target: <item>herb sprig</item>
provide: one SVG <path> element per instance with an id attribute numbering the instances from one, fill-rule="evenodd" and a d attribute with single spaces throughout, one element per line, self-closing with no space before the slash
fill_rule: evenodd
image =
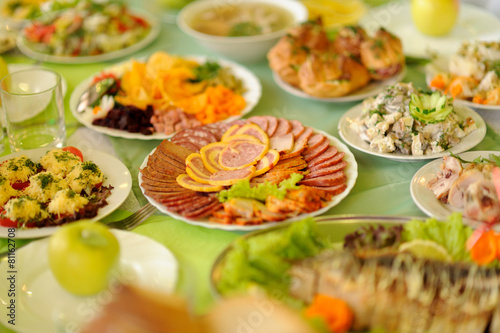
<path id="1" fill-rule="evenodd" d="M 450 156 L 457 158 L 460 162 L 464 163 L 489 164 L 494 164 L 499 167 L 500 167 L 500 155 L 489 154 L 489 158 L 481 157 L 481 156 L 476 158 L 471 161 L 468 161 L 455 154 L 451 152 L 450 151 Z"/>

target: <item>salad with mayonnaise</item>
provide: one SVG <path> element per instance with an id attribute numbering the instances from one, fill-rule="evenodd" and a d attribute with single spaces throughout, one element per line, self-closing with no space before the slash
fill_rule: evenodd
<path id="1" fill-rule="evenodd" d="M 471 118 L 461 119 L 453 109 L 453 99 L 439 92 L 428 94 L 417 89 L 410 83 L 399 83 L 393 86 L 389 86 L 382 92 L 375 97 L 363 101 L 363 114 L 350 121 L 350 126 L 361 138 L 369 143 L 371 148 L 381 153 L 397 153 L 405 155 L 428 155 L 442 152 L 456 145 L 467 135 L 476 129 L 476 124 Z"/>

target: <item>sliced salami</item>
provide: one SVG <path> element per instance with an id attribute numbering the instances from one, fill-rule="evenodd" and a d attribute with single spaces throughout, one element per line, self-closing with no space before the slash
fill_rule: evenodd
<path id="1" fill-rule="evenodd" d="M 201 149 L 202 145 L 198 145 L 191 143 L 193 142 L 187 141 L 179 141 L 175 144 L 179 144 L 178 145 L 191 150 L 192 151 L 197 152 Z"/>
<path id="2" fill-rule="evenodd" d="M 248 118 L 248 122 L 249 121 L 255 124 L 260 127 L 263 131 L 267 132 L 268 126 L 268 121 L 266 117 L 262 116 L 255 116 Z"/>
<path id="3" fill-rule="evenodd" d="M 266 131 L 267 135 L 271 138 L 274 134 L 277 128 L 278 124 L 278 120 L 276 117 L 268 116 L 263 116 L 267 119 L 268 123 L 268 127 Z"/>
<path id="4" fill-rule="evenodd" d="M 343 184 L 346 180 L 345 175 L 343 171 L 338 171 L 338 172 L 331 174 L 314 178 L 302 180 L 300 183 L 301 184 L 309 186 L 317 186 L 321 187 L 323 186 L 325 187 L 338 185 Z"/>
<path id="5" fill-rule="evenodd" d="M 301 122 L 297 120 L 291 120 L 290 122 L 292 125 L 292 131 L 291 131 L 294 136 L 294 139 L 298 139 L 300 136 L 305 130 L 305 128 Z"/>
<path id="6" fill-rule="evenodd" d="M 312 167 L 325 161 L 328 160 L 336 155 L 338 151 L 336 147 L 332 146 L 329 146 L 326 151 L 321 154 L 315 158 L 309 161 L 308 164 L 309 167 Z"/>
<path id="7" fill-rule="evenodd" d="M 214 201 L 204 206 L 202 206 L 194 210 L 188 211 L 187 210 L 184 214 L 187 218 L 191 218 L 196 219 L 205 217 L 210 215 L 214 212 L 222 208 L 222 204 L 218 201 Z"/>
<path id="8" fill-rule="evenodd" d="M 334 173 L 344 169 L 347 165 L 347 161 L 342 161 L 338 163 L 337 163 L 332 166 L 324 168 L 321 168 L 314 171 L 312 171 L 307 175 L 306 175 L 304 179 L 309 179 L 318 177 Z"/>
<path id="9" fill-rule="evenodd" d="M 341 152 L 323 162 L 315 165 L 311 167 L 308 167 L 308 171 L 309 170 L 312 172 L 319 169 L 326 168 L 327 168 L 341 162 L 344 156 L 344 154 L 345 153 Z"/>
<path id="10" fill-rule="evenodd" d="M 326 137 L 324 135 L 320 134 L 313 134 L 309 139 L 307 143 L 307 147 L 305 151 L 305 155 L 306 154 L 310 151 L 318 147 L 324 141 Z"/>
<path id="11" fill-rule="evenodd" d="M 283 118 L 278 118 L 278 124 L 276 129 L 274 133 L 273 132 L 273 136 L 278 136 L 287 134 L 291 132 L 292 130 L 292 125 L 287 119 Z"/>
<path id="12" fill-rule="evenodd" d="M 197 136 L 187 136 L 185 137 L 181 137 L 176 140 L 172 139 L 172 142 L 176 144 L 182 145 L 182 143 L 187 142 L 189 142 L 200 148 L 198 150 L 202 147 L 211 143 L 215 141 L 213 141 L 208 140 L 208 139 Z"/>
<path id="13" fill-rule="evenodd" d="M 337 195 L 343 192 L 347 187 L 347 185 L 345 184 L 341 184 L 339 185 L 322 187 L 312 186 L 311 187 L 316 189 L 325 191 L 332 195 Z"/>
<path id="14" fill-rule="evenodd" d="M 307 162 L 317 157 L 326 151 L 330 145 L 330 143 L 329 139 L 325 138 L 321 144 L 314 149 L 310 151 L 306 150 L 304 155 L 303 156 L 306 161 Z"/>
<path id="15" fill-rule="evenodd" d="M 309 127 L 308 126 L 302 134 L 301 134 L 297 140 L 295 140 L 295 144 L 293 149 L 292 152 L 294 152 L 302 150 L 307 147 L 307 143 L 309 139 L 313 134 L 313 129 Z"/>

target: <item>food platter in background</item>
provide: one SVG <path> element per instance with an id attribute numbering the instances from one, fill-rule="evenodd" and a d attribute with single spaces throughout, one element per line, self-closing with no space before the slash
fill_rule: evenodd
<path id="1" fill-rule="evenodd" d="M 405 162 L 410 162 L 435 159 L 449 154 L 450 149 L 455 153 L 464 152 L 474 147 L 482 141 L 486 134 L 486 124 L 480 115 L 472 109 L 468 107 L 460 102 L 454 103 L 454 110 L 460 118 L 464 120 L 470 117 L 474 120 L 477 128 L 466 136 L 456 145 L 452 148 L 439 153 L 420 155 L 407 155 L 396 153 L 390 153 L 380 152 L 376 149 L 370 147 L 370 143 L 364 140 L 351 126 L 352 121 L 363 114 L 363 104 L 358 104 L 346 112 L 339 121 L 338 127 L 341 138 L 350 146 L 358 150 L 368 154 L 385 158 L 396 161 Z"/>
<path id="2" fill-rule="evenodd" d="M 438 159 L 425 165 L 416 172 L 412 179 L 410 186 L 410 192 L 414 202 L 426 215 L 440 219 L 446 219 L 452 212 L 463 212 L 463 210 L 452 206 L 437 199 L 432 190 L 428 188 L 429 182 L 437 177 L 440 167 L 442 163 L 442 159 Z M 487 158 L 491 154 L 499 155 L 500 152 L 496 151 L 473 151 L 461 153 L 456 153 L 453 148 L 452 151 L 465 160 L 471 161 L 479 157 Z M 464 222 L 474 227 L 480 226 L 483 223 L 464 217 Z"/>
<path id="3" fill-rule="evenodd" d="M 92 314 L 109 301 L 114 288 L 120 283 L 124 283 L 136 286 L 149 291 L 169 294 L 174 292 L 178 277 L 178 264 L 176 259 L 166 247 L 148 237 L 134 233 L 118 230 L 111 231 L 117 237 L 120 248 L 120 256 L 115 275 L 111 281 L 109 289 L 90 297 L 84 297 L 72 295 L 61 287 L 54 277 L 49 267 L 47 246 L 49 242 L 48 238 L 35 241 L 16 251 L 16 268 L 24 273 L 18 275 L 17 286 L 24 286 L 17 291 L 16 298 L 17 302 L 16 309 L 18 316 L 15 327 L 17 332 L 54 332 L 71 328 L 71 332 L 88 321 L 88 313 Z M 2 261 L 0 265 L 1 274 L 7 274 L 8 268 L 7 261 Z M 10 282 L 3 278 L 0 285 L 3 290 L 7 290 Z M 9 316 L 2 316 L 0 322 L 6 326 L 10 326 L 8 322 Z M 10 303 L 5 292 L 0 298 L 3 303 Z"/>
<path id="4" fill-rule="evenodd" d="M 289 84 L 283 81 L 277 74 L 273 72 L 273 79 L 280 88 L 292 95 L 306 99 L 327 102 L 338 103 L 358 101 L 376 95 L 382 91 L 386 86 L 395 84 L 402 81 L 406 75 L 406 68 L 393 77 L 380 81 L 372 81 L 365 86 L 345 96 L 335 97 L 318 97 L 310 95 L 300 89 Z"/>
<path id="5" fill-rule="evenodd" d="M 132 178 L 128 169 L 120 160 L 115 157 L 97 150 L 87 149 L 82 149 L 84 160 L 88 160 L 92 161 L 99 166 L 104 176 L 104 180 L 103 185 L 106 186 L 110 185 L 114 187 L 110 195 L 106 199 L 107 205 L 99 209 L 97 215 L 89 220 L 96 221 L 100 220 L 115 211 L 127 199 L 132 187 Z M 51 227 L 17 229 L 16 234 L 16 238 L 23 239 L 45 237 L 54 233 L 60 227 L 56 226 L 49 226 Z M 17 152 L 0 158 L 0 163 L 14 157 L 25 155 L 32 160 L 37 161 L 51 148 L 45 148 L 36 149 Z M 8 228 L 0 225 L 0 238 L 7 238 L 8 234 Z"/>
<path id="6" fill-rule="evenodd" d="M 80 113 L 76 110 L 80 97 L 85 90 L 89 87 L 96 76 L 103 72 L 113 73 L 119 77 L 130 68 L 134 60 L 132 59 L 106 68 L 99 72 L 92 75 L 76 86 L 71 95 L 69 104 L 71 112 L 80 123 L 100 133 L 112 136 L 131 139 L 152 140 L 164 139 L 172 137 L 175 133 L 167 134 L 155 132 L 151 135 L 146 135 L 139 133 L 131 133 L 124 130 L 115 129 L 101 126 L 93 125 L 92 120 L 91 111 L 87 111 Z M 236 78 L 241 80 L 245 91 L 242 95 L 245 100 L 246 105 L 239 116 L 233 116 L 224 120 L 228 122 L 241 118 L 252 110 L 260 100 L 262 92 L 262 87 L 258 78 L 250 71 L 245 67 L 231 61 L 219 59 L 215 59 L 205 56 L 186 56 L 187 59 L 194 60 L 200 63 L 214 60 L 222 66 L 230 69 Z"/>
<path id="7" fill-rule="evenodd" d="M 53 55 L 40 52 L 32 48 L 29 41 L 28 41 L 23 32 L 19 33 L 17 39 L 17 46 L 22 53 L 31 58 L 41 61 L 54 63 L 71 64 L 83 64 L 99 62 L 117 59 L 130 55 L 142 49 L 154 41 L 158 36 L 161 29 L 161 25 L 157 17 L 143 10 L 134 9 L 130 12 L 136 15 L 150 24 L 150 29 L 146 36 L 136 43 L 122 49 L 96 55 L 82 56 L 67 56 Z"/>
<path id="8" fill-rule="evenodd" d="M 314 133 L 318 133 L 323 135 L 330 140 L 330 144 L 337 148 L 338 152 L 342 152 L 345 154 L 343 158 L 347 163 L 344 173 L 347 178 L 346 185 L 346 189 L 341 193 L 333 196 L 329 202 L 322 208 L 310 213 L 305 213 L 289 218 L 284 221 L 276 222 L 266 222 L 256 225 L 247 225 L 225 224 L 211 222 L 208 218 L 196 219 L 191 219 L 171 211 L 164 205 L 153 198 L 145 194 L 145 189 L 141 186 L 143 183 L 142 174 L 139 172 L 139 185 L 143 193 L 150 203 L 156 207 L 162 212 L 176 219 L 181 220 L 189 224 L 206 227 L 212 229 L 218 229 L 232 231 L 248 231 L 268 228 L 278 224 L 297 221 L 309 216 L 316 216 L 325 213 L 340 203 L 350 192 L 355 185 L 358 174 L 357 167 L 357 163 L 353 155 L 348 148 L 338 139 L 320 130 L 314 130 Z M 141 170 L 146 167 L 149 157 L 154 153 L 156 147 L 146 158 L 140 167 Z"/>

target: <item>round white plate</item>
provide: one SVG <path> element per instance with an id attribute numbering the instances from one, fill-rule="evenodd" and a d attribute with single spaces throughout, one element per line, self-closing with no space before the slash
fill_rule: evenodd
<path id="1" fill-rule="evenodd" d="M 453 212 L 463 212 L 459 209 L 448 204 L 445 204 L 436 198 L 432 191 L 427 186 L 428 182 L 435 178 L 440 170 L 442 159 L 438 159 L 427 164 L 418 170 L 412 179 L 410 186 L 411 195 L 414 202 L 424 213 L 431 217 L 444 220 Z M 470 161 L 478 157 L 487 157 L 491 154 L 499 155 L 500 152 L 496 151 L 469 151 L 458 155 L 465 160 Z M 475 227 L 479 226 L 481 223 L 464 217 L 464 221 L 468 224 Z"/>
<path id="2" fill-rule="evenodd" d="M 403 70 L 393 77 L 382 81 L 371 81 L 368 85 L 345 96 L 337 97 L 325 98 L 313 96 L 306 93 L 300 89 L 285 82 L 273 71 L 273 78 L 277 85 L 285 91 L 295 96 L 307 99 L 328 102 L 349 102 L 361 100 L 375 95 L 379 93 L 387 86 L 393 85 L 403 80 L 406 74 L 406 67 Z"/>
<path id="3" fill-rule="evenodd" d="M 81 148 L 83 154 L 84 160 L 90 160 L 97 164 L 101 170 L 104 176 L 104 180 L 103 185 L 106 186 L 110 185 L 114 187 L 110 195 L 106 200 L 109 204 L 100 208 L 97 215 L 90 220 L 97 221 L 112 213 L 115 210 L 127 199 L 132 187 L 132 178 L 128 169 L 120 160 L 115 157 L 100 151 Z M 53 234 L 59 227 L 54 226 L 50 227 L 23 229 L 17 229 L 15 237 L 20 239 L 44 237 Z M 45 147 L 36 149 L 17 152 L 0 158 L 0 163 L 11 158 L 26 155 L 37 163 L 45 153 L 52 148 Z M 0 238 L 8 238 L 8 228 L 0 226 Z"/>
<path id="4" fill-rule="evenodd" d="M 442 72 L 448 73 L 448 65 L 449 57 L 439 57 L 430 64 L 426 65 L 425 69 L 426 81 L 427 86 L 429 87 L 432 80 L 439 72 L 444 73 Z M 465 105 L 471 108 L 483 110 L 493 110 L 497 111 L 500 110 L 500 105 L 487 105 L 483 104 L 475 103 L 471 101 L 455 98 L 459 101 Z"/>
<path id="5" fill-rule="evenodd" d="M 0 281 L 0 289 L 4 291 L 0 295 L 0 300 L 3 305 L 10 304 L 10 299 L 15 299 L 16 311 L 16 317 L 15 326 L 8 324 L 9 318 L 6 311 L 0 316 L 2 324 L 19 332 L 72 332 L 84 322 L 90 321 L 99 313 L 99 309 L 106 303 L 110 301 L 120 281 L 159 293 L 172 293 L 176 285 L 178 273 L 178 264 L 171 252 L 161 244 L 145 236 L 120 230 L 111 230 L 120 243 L 120 256 L 118 268 L 118 278 L 112 279 L 109 289 L 91 297 L 80 297 L 72 295 L 61 287 L 55 279 L 49 267 L 47 254 L 48 238 L 33 242 L 15 252 L 15 258 L 16 294 L 15 298 L 9 297 L 7 291 L 10 287 L 10 283 L 6 278 L 12 274 L 5 258 L 0 264 L 0 273 L 3 277 Z"/>
<path id="6" fill-rule="evenodd" d="M 279 222 L 269 222 L 258 225 L 240 226 L 242 225 L 228 225 L 211 222 L 206 218 L 202 219 L 190 219 L 176 213 L 170 211 L 162 204 L 145 194 L 141 185 L 142 183 L 142 174 L 139 172 L 139 185 L 143 193 L 150 203 L 156 207 L 160 211 L 172 217 L 190 224 L 204 227 L 212 229 L 218 229 L 230 231 L 246 231 L 263 229 L 271 227 L 277 224 L 301 220 L 307 217 L 320 215 L 326 212 L 341 202 L 350 192 L 354 186 L 358 175 L 357 164 L 353 154 L 349 151 L 348 147 L 336 138 L 320 130 L 315 130 L 315 133 L 319 133 L 324 135 L 330 140 L 330 144 L 336 147 L 339 152 L 345 152 L 344 160 L 347 162 L 347 166 L 344 170 L 347 180 L 347 188 L 341 193 L 333 197 L 328 205 L 314 212 L 310 213 L 301 214 L 292 218 Z M 140 166 L 140 169 L 146 167 L 149 156 L 148 155 Z M 150 154 L 151 155 L 155 150 L 153 150 Z"/>
<path id="7" fill-rule="evenodd" d="M 460 7 L 459 14 L 456 25 L 448 35 L 437 37 L 429 36 L 425 35 L 418 30 L 413 23 L 411 15 L 410 5 L 410 1 L 393 1 L 385 5 L 379 6 L 372 9 L 361 19 L 360 24 L 370 33 L 382 26 L 397 35 L 403 41 L 403 49 L 405 54 L 420 57 L 427 57 L 430 51 L 439 53 L 441 55 L 450 55 L 457 51 L 463 41 L 478 38 L 484 35 L 489 35 L 500 31 L 500 20 L 492 13 L 482 8 L 460 1 Z"/>
<path id="8" fill-rule="evenodd" d="M 137 43 L 123 49 L 93 56 L 63 56 L 51 55 L 39 52 L 32 49 L 29 44 L 23 33 L 18 34 L 17 45 L 19 50 L 27 56 L 37 60 L 54 63 L 75 64 L 82 64 L 99 62 L 111 60 L 127 56 L 142 49 L 154 41 L 160 33 L 161 25 L 156 17 L 143 10 L 133 9 L 132 13 L 146 20 L 151 26 L 149 33 L 141 40 Z"/>
<path id="9" fill-rule="evenodd" d="M 372 155 L 386 158 L 397 161 L 408 162 L 433 159 L 448 155 L 450 150 L 457 154 L 468 150 L 480 143 L 486 134 L 486 124 L 479 114 L 472 109 L 459 102 L 454 104 L 454 110 L 461 120 L 470 117 L 476 122 L 477 129 L 462 139 L 459 144 L 446 151 L 434 154 L 417 156 L 392 153 L 382 153 L 375 149 L 370 148 L 370 144 L 361 138 L 350 126 L 352 120 L 361 115 L 363 110 L 363 104 L 358 104 L 346 112 L 339 121 L 338 127 L 341 138 L 350 146 L 358 150 Z"/>
<path id="10" fill-rule="evenodd" d="M 94 78 L 102 72 L 111 72 L 118 76 L 122 76 L 125 72 L 131 68 L 133 60 L 129 60 L 122 63 L 106 68 L 98 73 L 94 74 L 80 83 L 73 91 L 70 97 L 70 110 L 77 120 L 85 126 L 98 132 L 112 136 L 133 139 L 151 140 L 155 139 L 160 140 L 172 137 L 175 133 L 168 135 L 156 132 L 151 135 L 144 135 L 140 133 L 131 133 L 126 131 L 100 126 L 96 126 L 92 124 L 92 113 L 87 111 L 82 113 L 77 113 L 77 106 L 81 95 L 91 84 Z M 251 111 L 258 103 L 262 94 L 262 87 L 258 78 L 250 71 L 245 67 L 231 61 L 221 59 L 213 59 L 218 62 L 221 66 L 230 68 L 234 75 L 238 78 L 242 80 L 243 85 L 246 90 L 242 95 L 246 102 L 246 107 L 242 110 L 240 115 L 230 117 L 224 120 L 226 123 L 240 118 Z M 186 56 L 186 58 L 202 63 L 212 60 L 211 57 L 203 56 Z"/>

